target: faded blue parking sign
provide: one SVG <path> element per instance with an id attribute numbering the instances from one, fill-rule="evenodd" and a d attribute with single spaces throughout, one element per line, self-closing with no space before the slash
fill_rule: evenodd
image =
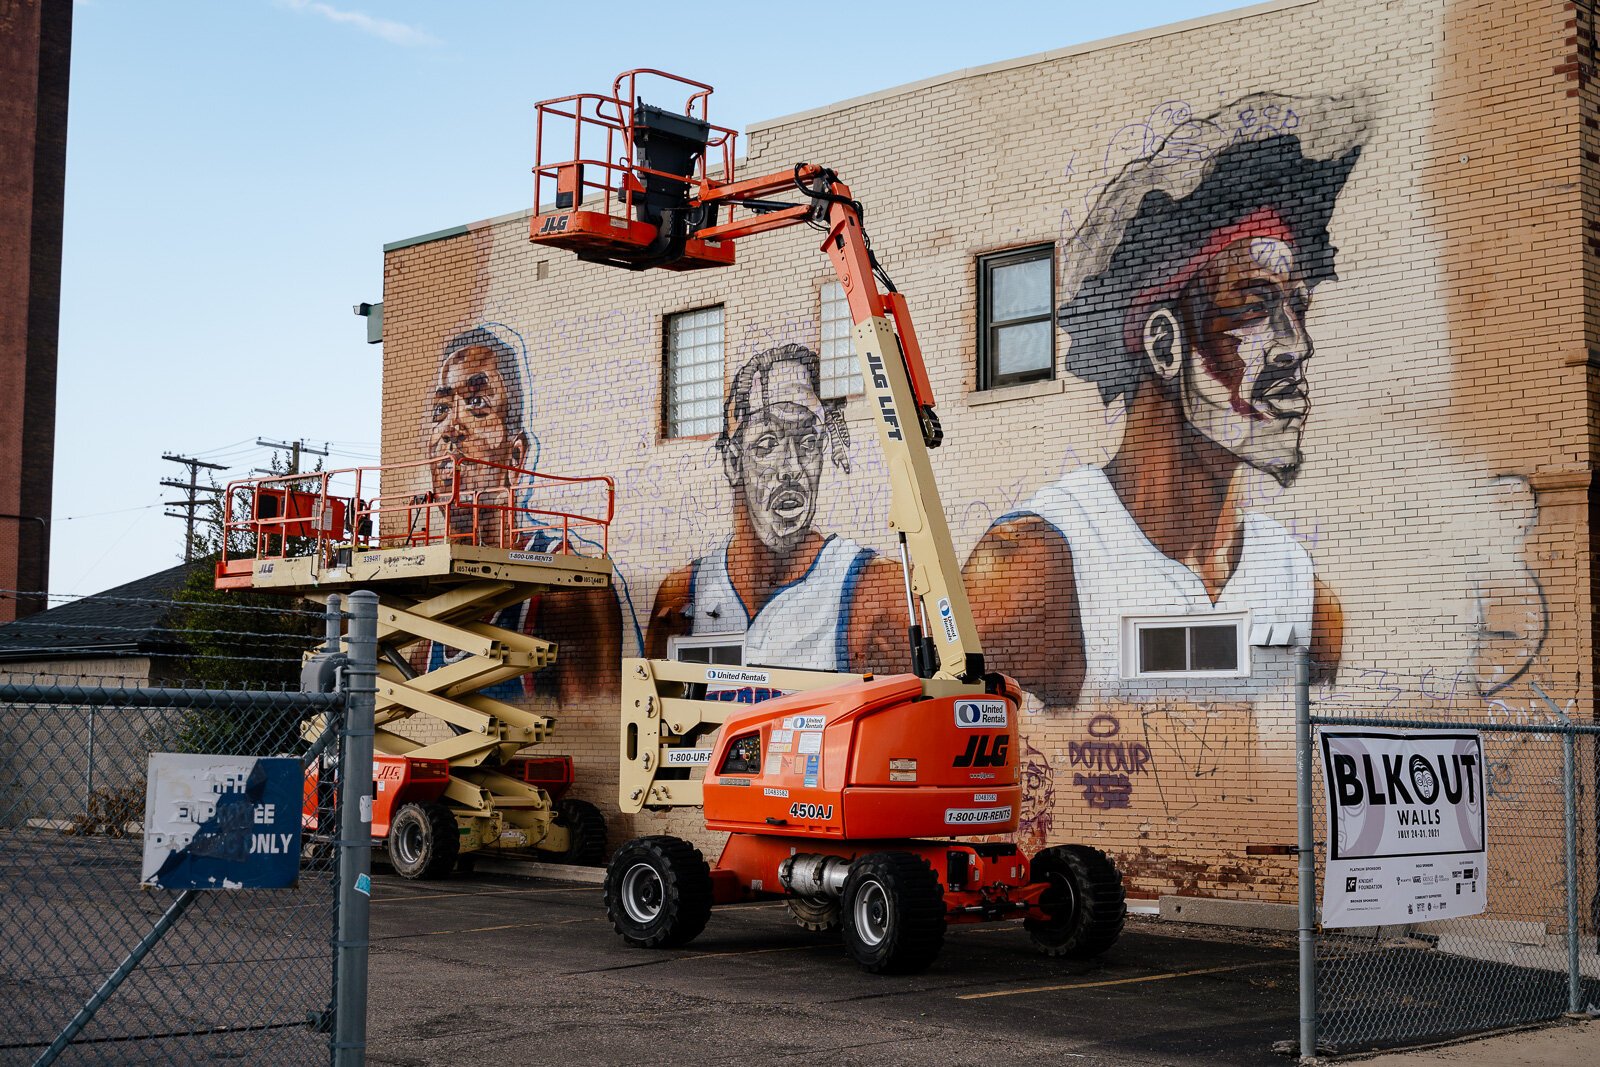
<path id="1" fill-rule="evenodd" d="M 287 888 L 296 885 L 299 871 L 303 772 L 297 758 L 155 753 L 149 758 L 142 884 L 167 889 Z"/>

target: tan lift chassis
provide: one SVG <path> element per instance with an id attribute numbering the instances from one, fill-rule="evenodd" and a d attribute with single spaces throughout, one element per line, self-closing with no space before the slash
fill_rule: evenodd
<path id="1" fill-rule="evenodd" d="M 734 177 L 736 132 L 711 125 L 705 114 L 710 87 L 654 71 L 630 71 L 617 78 L 610 95 L 578 95 L 540 104 L 533 242 L 571 249 L 582 259 L 633 269 L 692 270 L 733 264 L 735 239 L 802 223 L 817 228 L 848 302 L 861 373 L 889 475 L 889 526 L 897 533 L 906 577 L 907 633 L 915 674 L 886 677 L 629 660 L 623 663 L 621 810 L 700 805 L 708 830 L 730 833 L 714 868 L 687 841 L 656 835 L 629 841 L 611 859 L 606 885 L 607 915 L 626 942 L 643 947 L 681 946 L 703 930 L 714 903 L 784 898 L 798 923 L 810 929 L 839 928 L 850 955 L 867 971 L 916 971 L 935 959 L 948 924 L 1021 918 L 1038 949 L 1052 955 L 1090 956 L 1109 948 L 1121 932 L 1126 910 L 1120 876 L 1105 853 L 1082 845 L 1053 845 L 1031 857 L 992 837 L 1016 830 L 1022 801 L 1013 742 L 1021 694 L 1010 678 L 987 672 L 928 456 L 942 436 L 907 306 L 875 259 L 863 228 L 863 209 L 833 172 L 810 163 L 751 180 Z M 681 114 L 643 104 L 639 80 L 660 78 L 691 90 Z M 749 705 L 706 700 L 707 686 L 728 682 L 774 688 L 787 694 Z M 603 159 L 546 158 L 547 144 L 554 154 L 605 145 Z"/>
<path id="2" fill-rule="evenodd" d="M 533 757 L 523 751 L 550 740 L 553 719 L 481 692 L 551 666 L 558 655 L 554 642 L 499 623 L 500 614 L 541 596 L 609 595 L 612 567 L 604 551 L 613 490 L 609 479 L 562 479 L 452 456 L 419 463 L 249 480 L 228 486 L 226 523 L 233 543 L 246 542 L 252 551 L 223 559 L 217 566 L 217 586 L 294 593 L 324 604 L 330 595 L 364 587 L 378 592 L 378 673 L 375 710 L 373 830 L 399 874 L 416 878 L 439 877 L 470 864 L 483 848 L 531 849 L 544 858 L 594 865 L 605 857 L 605 822 L 593 804 L 562 795 L 572 780 L 570 757 Z M 509 489 L 466 491 L 461 484 L 529 484 L 542 480 L 604 498 L 596 513 L 540 511 L 520 504 Z M 404 654 L 417 646 L 427 651 L 418 667 Z M 422 480 L 447 491 L 414 492 Z M 569 550 L 571 546 L 600 546 L 592 555 Z M 323 724 L 314 721 L 305 728 L 313 740 Z M 383 492 L 384 480 L 401 491 Z"/>

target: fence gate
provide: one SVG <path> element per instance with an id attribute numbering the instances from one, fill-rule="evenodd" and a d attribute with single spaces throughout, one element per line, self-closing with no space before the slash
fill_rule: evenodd
<path id="1" fill-rule="evenodd" d="M 1521 713 L 1511 712 L 1512 702 L 1498 701 L 1493 717 L 1464 713 L 1459 717 L 1398 702 L 1395 688 L 1364 694 L 1347 686 L 1335 699 L 1314 699 L 1303 665 L 1299 718 L 1301 833 L 1301 1054 L 1346 1053 L 1430 1042 L 1600 1010 L 1600 891 L 1596 885 L 1597 807 L 1596 749 L 1600 727 L 1573 723 L 1536 685 Z M 1474 755 L 1466 767 L 1481 772 L 1481 809 L 1468 821 L 1482 828 L 1483 862 L 1444 856 L 1404 857 L 1410 846 L 1368 847 L 1383 859 L 1340 862 L 1331 885 L 1326 773 L 1332 765 L 1340 812 L 1371 827 L 1364 805 L 1394 805 L 1389 827 L 1417 819 L 1421 825 L 1397 831 L 1400 838 L 1422 838 L 1417 854 L 1451 833 L 1452 809 L 1443 808 L 1444 827 L 1436 827 L 1422 791 L 1477 788 L 1454 779 L 1435 782 L 1433 760 L 1400 769 L 1398 756 L 1385 761 L 1381 748 L 1397 737 L 1414 746 L 1418 731 L 1439 732 L 1430 743 L 1444 752 L 1450 744 Z M 1381 924 L 1332 926 L 1324 908 L 1330 893 L 1389 909 Z M 1341 746 L 1373 745 L 1370 762 L 1337 762 Z M 1482 911 L 1470 901 L 1481 890 Z"/>
<path id="2" fill-rule="evenodd" d="M 335 989 L 340 851 L 337 775 L 347 693 L 63 686 L 13 677 L 0 681 L 0 1063 L 178 1063 L 231 1059 L 254 1063 L 328 1063 L 335 1052 Z M 141 887 L 148 764 L 154 752 L 260 757 L 292 755 L 319 772 L 304 788 L 315 802 L 301 821 L 298 881 L 292 888 L 180 890 Z"/>

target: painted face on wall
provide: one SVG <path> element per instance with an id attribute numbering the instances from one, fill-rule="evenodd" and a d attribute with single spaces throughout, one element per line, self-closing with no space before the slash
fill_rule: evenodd
<path id="1" fill-rule="evenodd" d="M 1180 384 L 1184 417 L 1198 432 L 1245 462 L 1287 486 L 1295 480 L 1304 458 L 1299 444 L 1310 408 L 1310 392 L 1304 369 L 1313 347 L 1304 327 L 1310 292 L 1296 265 L 1294 247 L 1278 238 L 1257 237 L 1238 240 L 1213 256 L 1191 286 L 1186 302 L 1187 359 L 1183 361 Z"/>
<path id="2" fill-rule="evenodd" d="M 815 512 L 826 441 L 824 411 L 799 362 L 784 361 L 774 364 L 752 390 L 750 415 L 740 426 L 724 456 L 726 477 L 735 488 L 742 488 L 751 525 L 763 543 L 775 553 L 789 553 L 810 530 Z"/>
<path id="3" fill-rule="evenodd" d="M 1030 851 L 1036 851 L 1048 844 L 1053 824 L 1053 815 L 1055 804 L 1053 777 L 1047 756 L 1023 737 L 1019 773 L 1019 781 L 1023 788 L 1017 834 L 1018 843 L 1026 845 Z"/>
<path id="4" fill-rule="evenodd" d="M 464 457 L 515 467 L 520 465 L 526 452 L 526 436 L 508 425 L 508 398 L 505 380 L 497 366 L 493 351 L 480 345 L 457 350 L 443 362 L 434 388 L 428 399 L 428 458 L 443 461 L 431 466 L 434 492 L 442 496 L 451 494 L 459 477 L 462 492 L 505 488 L 511 481 L 506 471 L 470 464 L 461 469 L 457 462 Z"/>

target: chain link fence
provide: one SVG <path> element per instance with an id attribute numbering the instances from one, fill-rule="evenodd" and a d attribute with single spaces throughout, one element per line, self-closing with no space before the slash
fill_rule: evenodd
<path id="1" fill-rule="evenodd" d="M 1600 1010 L 1600 888 L 1597 884 L 1597 749 L 1600 727 L 1567 722 L 1567 711 L 1534 685 L 1489 697 L 1425 689 L 1431 679 L 1405 679 L 1385 671 L 1384 677 L 1302 687 L 1301 784 L 1314 844 L 1313 901 L 1302 891 L 1302 985 L 1314 970 L 1313 990 L 1302 989 L 1301 1053 L 1347 1053 L 1425 1043 Z M 1418 899 L 1400 923 L 1362 927 L 1323 927 L 1330 853 L 1324 734 L 1404 734 L 1414 730 L 1445 730 L 1480 737 L 1484 869 L 1463 858 L 1439 866 L 1437 893 L 1392 882 L 1429 879 L 1429 875 L 1395 878 L 1392 867 L 1372 868 L 1384 891 Z M 1484 879 L 1485 909 L 1473 915 L 1460 894 L 1476 890 L 1474 875 Z M 1382 761 L 1365 784 L 1367 802 L 1387 787 Z M 1301 849 L 1309 847 L 1303 822 Z"/>
<path id="2" fill-rule="evenodd" d="M 197 1062 L 223 1059 L 288 1064 L 329 1062 L 333 1055 L 340 848 L 337 768 L 346 694 L 263 689 L 124 688 L 114 681 L 0 674 L 0 960 L 0 1063 L 94 1063 Z M 151 753 L 193 753 L 217 756 L 294 756 L 319 773 L 306 779 L 297 885 L 282 889 L 167 890 L 141 885 Z"/>

